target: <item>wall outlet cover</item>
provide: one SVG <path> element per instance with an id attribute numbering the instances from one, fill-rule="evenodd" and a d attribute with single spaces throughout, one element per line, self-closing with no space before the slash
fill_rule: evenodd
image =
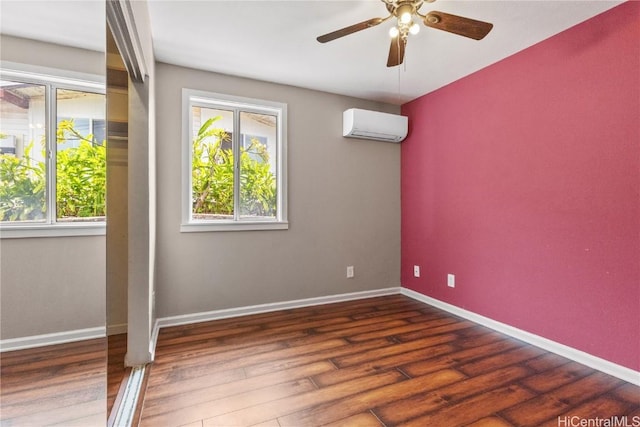
<path id="1" fill-rule="evenodd" d="M 455 275 L 453 274 L 448 274 L 447 279 L 447 285 L 450 287 L 455 288 Z"/>
<path id="2" fill-rule="evenodd" d="M 347 266 L 347 278 L 353 278 L 355 274 L 354 273 L 354 266 Z"/>

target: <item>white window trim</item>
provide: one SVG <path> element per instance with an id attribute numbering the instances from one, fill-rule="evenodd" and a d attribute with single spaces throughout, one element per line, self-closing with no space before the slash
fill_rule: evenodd
<path id="1" fill-rule="evenodd" d="M 106 234 L 106 223 L 103 221 L 101 222 L 77 224 L 58 224 L 54 225 L 46 224 L 31 225 L 9 226 L 0 226 L 0 239 L 29 238 L 60 237 L 87 236 L 102 236 Z"/>
<path id="2" fill-rule="evenodd" d="M 106 94 L 104 76 L 45 67 L 4 61 L 0 61 L 0 77 L 8 79 L 14 78 L 38 84 L 44 82 L 67 89 L 78 90 L 87 90 L 97 93 Z M 97 222 L 49 223 L 29 223 L 13 224 L 5 222 L 0 222 L 0 239 L 87 236 L 98 236 L 106 234 L 106 221 L 95 221 Z M 46 114 L 49 119 L 54 115 L 55 111 L 48 108 Z M 52 209 L 53 199 L 48 200 L 47 209 Z M 49 178 L 47 183 L 50 192 L 52 184 Z M 49 108 L 53 100 L 49 99 L 47 103 Z M 48 167 L 55 167 L 51 162 Z"/>
<path id="3" fill-rule="evenodd" d="M 180 232 L 238 231 L 259 230 L 279 230 L 288 229 L 287 208 L 287 104 L 283 103 L 235 96 L 183 88 L 182 93 L 182 163 L 181 167 L 182 183 L 182 219 Z M 236 108 L 240 107 L 245 111 L 270 111 L 278 116 L 277 141 L 277 148 L 278 158 L 276 163 L 277 201 L 276 209 L 277 215 L 276 220 L 193 220 L 192 215 L 192 168 L 192 131 L 191 108 L 193 104 L 216 107 L 225 106 Z"/>

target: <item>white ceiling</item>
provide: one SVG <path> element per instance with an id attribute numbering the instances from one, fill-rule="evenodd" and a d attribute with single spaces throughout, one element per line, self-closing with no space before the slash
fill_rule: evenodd
<path id="1" fill-rule="evenodd" d="M 235 0 L 231 1 L 213 0 L 148 0 L 156 59 L 163 62 L 381 101 L 399 104 L 423 95 L 502 59 L 621 3 L 623 1 L 547 0 L 526 1 L 514 0 L 441 0 L 422 6 L 421 13 L 437 10 L 493 23 L 495 27 L 483 41 L 477 41 L 422 26 L 419 34 L 409 38 L 404 65 L 387 69 L 386 62 L 390 40 L 387 32 L 393 20 L 325 44 L 315 41 L 317 36 L 367 19 L 389 15 L 380 0 L 343 1 L 339 0 Z M 102 1 L 61 1 L 0 0 L 0 32 L 7 34 L 96 50 L 104 50 L 104 5 Z"/>

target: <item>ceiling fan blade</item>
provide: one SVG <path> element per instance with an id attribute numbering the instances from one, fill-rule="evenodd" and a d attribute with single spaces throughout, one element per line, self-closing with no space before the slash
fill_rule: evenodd
<path id="1" fill-rule="evenodd" d="M 406 41 L 399 36 L 397 36 L 391 40 L 391 44 L 387 63 L 387 67 L 391 67 L 396 66 L 402 64 L 404 58 Z"/>
<path id="2" fill-rule="evenodd" d="M 317 41 L 321 43 L 325 43 L 354 33 L 377 25 L 383 22 L 389 18 L 372 18 L 372 19 L 355 24 L 332 32 L 317 37 Z"/>
<path id="3" fill-rule="evenodd" d="M 424 24 L 429 27 L 445 31 L 459 35 L 477 40 L 481 40 L 490 32 L 493 27 L 493 24 L 459 16 L 436 11 L 431 11 L 424 18 Z"/>

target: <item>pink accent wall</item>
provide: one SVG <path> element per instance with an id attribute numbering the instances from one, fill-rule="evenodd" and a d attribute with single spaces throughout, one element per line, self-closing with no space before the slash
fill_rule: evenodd
<path id="1" fill-rule="evenodd" d="M 403 113 L 409 116 L 410 134 L 402 145 L 402 286 L 635 370 L 640 368 L 640 2 L 628 2 L 465 78 L 402 106 Z M 456 274 L 456 288 L 447 288 L 447 273 Z M 413 278 L 413 265 L 420 265 L 422 278 Z"/>

